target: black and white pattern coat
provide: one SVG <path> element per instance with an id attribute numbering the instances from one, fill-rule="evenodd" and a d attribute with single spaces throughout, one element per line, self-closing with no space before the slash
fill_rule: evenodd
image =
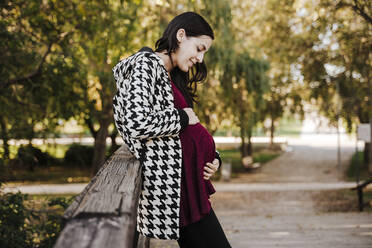
<path id="1" fill-rule="evenodd" d="M 175 108 L 171 84 L 163 62 L 155 53 L 147 51 L 141 51 L 119 62 L 112 70 L 116 81 L 117 91 L 113 99 L 114 119 L 118 131 L 131 151 L 142 164 L 142 171 L 143 183 L 137 211 L 137 230 L 144 236 L 162 239 L 179 239 L 179 223 L 182 155 L 181 144 L 179 136 L 181 129 L 181 112 Z"/>

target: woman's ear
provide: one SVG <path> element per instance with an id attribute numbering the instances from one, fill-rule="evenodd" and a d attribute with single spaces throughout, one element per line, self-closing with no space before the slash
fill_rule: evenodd
<path id="1" fill-rule="evenodd" d="M 180 29 L 177 31 L 176 38 L 177 36 L 177 41 L 180 42 L 186 38 L 186 33 L 184 29 Z"/>

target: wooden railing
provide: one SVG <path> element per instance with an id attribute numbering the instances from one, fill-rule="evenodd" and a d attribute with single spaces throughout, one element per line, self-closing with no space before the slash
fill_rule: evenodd
<path id="1" fill-rule="evenodd" d="M 139 161 L 131 154 L 126 145 L 123 145 L 108 159 L 99 171 L 86 187 L 81 194 L 76 197 L 74 201 L 65 212 L 63 217 L 66 219 L 66 224 L 57 241 L 54 248 L 106 248 L 147 248 L 150 244 L 150 240 L 140 235 L 136 231 L 136 217 L 137 207 L 141 186 L 141 167 Z"/>
<path id="2" fill-rule="evenodd" d="M 357 180 L 357 186 L 353 188 L 352 189 L 352 190 L 356 190 L 357 192 L 358 197 L 358 201 L 359 211 L 363 211 L 365 206 L 368 205 L 369 205 L 369 203 L 365 203 L 363 199 L 363 189 L 367 187 L 370 184 L 372 184 L 372 178 L 369 179 L 360 184 L 359 183 Z"/>

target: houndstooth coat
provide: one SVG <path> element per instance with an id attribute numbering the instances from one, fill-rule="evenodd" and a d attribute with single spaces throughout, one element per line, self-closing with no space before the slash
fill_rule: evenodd
<path id="1" fill-rule="evenodd" d="M 162 60 L 154 53 L 147 50 L 137 53 L 119 62 L 112 70 L 116 81 L 117 91 L 113 99 L 114 119 L 118 131 L 131 151 L 142 164 L 142 171 L 143 183 L 137 211 L 137 230 L 144 236 L 162 239 L 179 239 L 179 222 L 181 183 L 182 152 L 180 139 L 178 135 L 181 130 L 181 112 L 174 107 L 174 102 L 170 80 Z"/>

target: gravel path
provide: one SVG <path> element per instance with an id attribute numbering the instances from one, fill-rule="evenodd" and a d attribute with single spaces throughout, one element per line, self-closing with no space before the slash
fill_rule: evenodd
<path id="1" fill-rule="evenodd" d="M 325 190 L 350 189 L 358 185 L 354 182 L 339 182 L 325 183 L 321 182 L 307 183 L 238 183 L 214 182 L 213 184 L 217 192 L 221 193 L 224 192 L 255 192 L 257 191 L 261 192 L 266 191 L 270 192 L 277 191 L 297 191 L 301 190 L 305 191 L 320 190 Z M 31 185 L 5 186 L 3 190 L 6 193 L 15 193 L 19 191 L 25 194 L 78 194 L 83 191 L 87 184 L 85 183 L 80 183 L 78 184 L 49 184 Z"/>
<path id="2" fill-rule="evenodd" d="M 305 135 L 300 138 L 289 140 L 289 151 L 278 158 L 270 162 L 254 173 L 245 174 L 232 180 L 230 185 L 226 185 L 215 183 L 218 192 L 211 197 L 212 205 L 233 248 L 272 248 L 276 247 L 295 248 L 303 247 L 307 248 L 372 248 L 372 213 L 357 213 L 357 203 L 345 194 L 345 190 L 339 188 L 350 188 L 355 183 L 344 183 L 344 172 L 355 149 L 355 143 L 346 136 L 342 137 L 342 164 L 340 169 L 337 165 L 337 137 L 333 135 Z M 175 241 L 169 241 L 151 240 L 152 247 L 174 248 L 179 247 Z"/>
<path id="3" fill-rule="evenodd" d="M 345 194 L 345 189 L 353 187 L 355 183 L 345 182 L 344 173 L 351 156 L 355 150 L 355 142 L 343 135 L 341 148 L 342 160 L 341 167 L 337 167 L 337 140 L 335 135 L 304 135 L 297 139 L 289 139 L 288 151 L 278 158 L 266 164 L 258 170 L 252 173 L 248 173 L 232 180 L 229 184 L 215 183 L 217 191 L 211 198 L 212 205 L 222 225 L 233 248 L 269 248 L 273 247 L 298 248 L 363 248 L 372 247 L 372 213 L 357 213 L 357 203 Z M 43 193 L 53 193 L 80 192 L 86 184 L 56 185 L 23 186 L 19 188 L 24 192 L 33 193 L 38 192 Z M 173 241 L 151 240 L 151 247 L 166 248 L 178 248 L 177 242 Z M 16 188 L 7 188 L 9 192 Z"/>
<path id="4" fill-rule="evenodd" d="M 344 172 L 348 165 L 351 157 L 355 150 L 355 141 L 350 139 L 345 135 L 342 136 L 341 143 L 341 166 L 338 168 L 337 159 L 337 135 L 312 135 L 304 135 L 299 138 L 288 139 L 288 143 L 287 152 L 281 156 L 267 163 L 257 171 L 252 174 L 245 174 L 232 180 L 233 183 L 244 182 L 267 182 L 271 183 L 276 182 L 336 182 L 344 181 Z"/>

